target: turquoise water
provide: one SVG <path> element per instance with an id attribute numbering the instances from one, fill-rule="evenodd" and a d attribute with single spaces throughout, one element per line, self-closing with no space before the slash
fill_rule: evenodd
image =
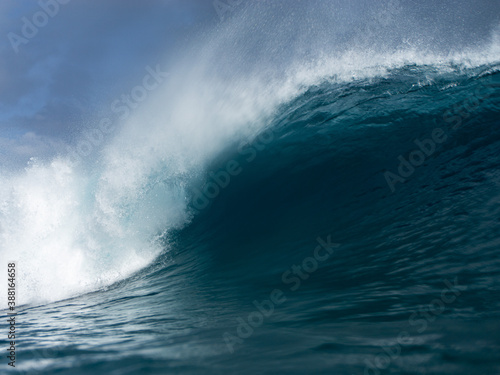
<path id="1" fill-rule="evenodd" d="M 64 154 L 49 160 L 32 160 L 24 170 L 0 169 L 0 262 L 17 261 L 17 368 L 1 367 L 0 373 L 27 374 L 463 374 L 500 374 L 500 236 L 500 122 L 500 59 L 498 31 L 492 31 L 478 43 L 454 43 L 464 35 L 453 33 L 449 50 L 441 50 L 445 36 L 413 35 L 412 23 L 402 17 L 399 2 L 390 2 L 392 8 L 382 9 L 383 16 L 352 29 L 357 20 L 336 15 L 334 25 L 325 12 L 297 13 L 305 24 L 275 18 L 246 7 L 199 40 L 169 71 L 168 81 L 135 112 L 116 123 L 116 130 L 79 160 Z M 0 301 L 7 301 L 4 288 L 0 288 Z M 6 320 L 6 304 L 2 302 L 2 319 Z M 0 347 L 8 346 L 2 335 Z M 312 22 L 317 28 L 303 28 Z"/>

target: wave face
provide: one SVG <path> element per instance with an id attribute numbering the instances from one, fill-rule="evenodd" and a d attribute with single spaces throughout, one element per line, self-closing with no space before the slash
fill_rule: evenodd
<path id="1" fill-rule="evenodd" d="M 22 352 L 23 369 L 29 373 L 174 373 L 320 373 L 358 374 L 401 373 L 482 374 L 500 372 L 499 350 L 500 220 L 500 121 L 500 49 L 498 32 L 492 31 L 478 45 L 428 43 L 425 34 L 407 33 L 400 2 L 390 2 L 392 7 L 378 11 L 376 20 L 352 36 L 346 31 L 355 20 L 337 20 L 335 42 L 321 48 L 330 36 L 313 33 L 314 42 L 298 39 L 291 29 L 303 30 L 309 23 L 290 25 L 291 18 L 274 22 L 272 36 L 263 35 L 273 17 L 274 5 L 248 7 L 204 39 L 175 66 L 171 82 L 121 126 L 118 134 L 91 160 L 79 165 L 63 154 L 51 161 L 32 161 L 23 172 L 2 170 L 0 215 L 1 263 L 16 259 L 20 271 L 19 299 L 27 337 Z M 251 32 L 255 45 L 239 46 Z M 396 25 L 398 38 L 385 38 Z M 262 31 L 250 25 L 258 18 Z M 291 50 L 276 49 L 288 41 Z M 185 64 L 196 54 L 196 64 Z M 70 370 L 61 360 L 75 364 Z M 326 2 L 314 2 L 328 10 Z"/>

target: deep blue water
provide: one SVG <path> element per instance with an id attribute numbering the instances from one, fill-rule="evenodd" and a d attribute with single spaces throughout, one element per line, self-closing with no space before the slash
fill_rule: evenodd
<path id="1" fill-rule="evenodd" d="M 228 143 L 184 196 L 192 215 L 189 224 L 160 233 L 165 249 L 151 264 L 120 281 L 93 292 L 50 303 L 26 303 L 18 314 L 18 367 L 10 373 L 43 374 L 433 374 L 500 374 L 500 176 L 499 65 L 491 64 L 473 68 L 453 67 L 445 71 L 428 65 L 407 65 L 393 69 L 385 76 L 348 81 L 326 80 L 306 88 L 279 106 L 265 127 L 246 141 L 238 140 Z"/>

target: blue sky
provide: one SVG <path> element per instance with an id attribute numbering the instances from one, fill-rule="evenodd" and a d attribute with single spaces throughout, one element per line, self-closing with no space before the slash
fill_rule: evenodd
<path id="1" fill-rule="evenodd" d="M 5 0 L 0 3 L 0 155 L 9 152 L 29 153 L 29 143 L 36 153 L 43 154 L 72 141 L 84 123 L 89 120 L 89 114 L 100 110 L 122 92 L 131 89 L 144 75 L 144 66 L 167 62 L 193 34 L 220 20 L 211 1 L 195 0 L 165 0 L 144 2 L 140 1 L 118 0 L 95 1 L 69 0 L 66 4 L 50 5 L 55 15 L 44 24 L 44 17 L 40 15 L 38 31 L 26 44 L 17 43 L 11 33 L 23 38 L 23 17 L 32 22 L 37 13 L 43 11 L 38 1 L 23 1 Z M 47 4 L 56 0 L 41 0 Z"/>

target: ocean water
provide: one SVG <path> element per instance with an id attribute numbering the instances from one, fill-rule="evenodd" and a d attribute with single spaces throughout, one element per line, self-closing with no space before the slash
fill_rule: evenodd
<path id="1" fill-rule="evenodd" d="M 17 368 L 3 367 L 2 373 L 56 374 L 500 374 L 500 117 L 500 52 L 498 33 L 491 33 L 483 44 L 441 53 L 418 46 L 395 46 L 368 51 L 362 41 L 341 53 L 307 59 L 301 54 L 283 69 L 258 71 L 259 62 L 243 74 L 238 63 L 250 56 L 215 53 L 253 30 L 239 19 L 227 21 L 189 66 L 180 63 L 166 88 L 124 122 L 109 141 L 82 162 L 62 154 L 52 160 L 33 160 L 23 171 L 2 170 L 0 210 L 1 262 L 16 261 L 18 277 Z M 1 308 L 6 309 L 6 288 L 1 288 Z"/>

